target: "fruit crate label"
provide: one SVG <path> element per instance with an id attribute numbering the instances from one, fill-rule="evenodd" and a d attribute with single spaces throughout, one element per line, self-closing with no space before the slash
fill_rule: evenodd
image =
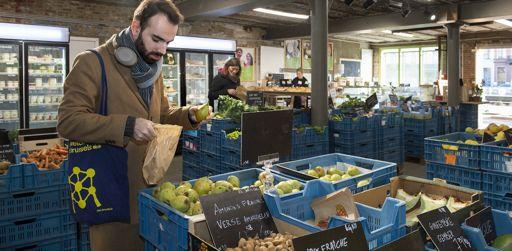
<path id="1" fill-rule="evenodd" d="M 293 239 L 294 251 L 312 251 L 335 250 L 369 250 L 368 246 L 362 226 L 362 225 L 359 221 L 354 223 L 349 223 L 342 226 L 318 232 Z"/>
<path id="2" fill-rule="evenodd" d="M 263 239 L 273 233 L 278 233 L 276 226 L 262 196 L 260 189 L 256 187 L 250 187 L 250 188 L 231 191 L 215 195 L 201 196 L 200 200 L 206 220 L 208 228 L 211 234 L 214 245 L 221 250 L 231 247 L 236 247 L 240 238 L 246 238 L 258 236 Z"/>
<path id="3" fill-rule="evenodd" d="M 418 215 L 418 219 L 422 227 L 431 238 L 438 251 L 451 251 L 456 250 L 465 251 L 474 250 L 469 241 L 464 235 L 460 225 L 456 223 L 451 213 L 445 205 L 443 207 Z"/>
<path id="4" fill-rule="evenodd" d="M 389 94 L 389 97 L 392 104 L 396 104 L 398 103 L 398 99 L 397 95 L 393 94 Z"/>
<path id="5" fill-rule="evenodd" d="M 426 238 L 424 237 L 425 233 L 422 230 L 418 229 L 398 239 L 379 248 L 374 251 L 386 251 L 407 250 L 424 250 L 425 246 L 424 239 Z"/>
<path id="6" fill-rule="evenodd" d="M 492 214 L 492 209 L 488 206 L 465 220 L 466 225 L 476 228 L 480 229 L 488 245 L 491 245 L 493 240 L 495 240 L 497 236 L 496 231 L 495 223 Z"/>
<path id="7" fill-rule="evenodd" d="M 372 109 L 377 103 L 378 105 L 378 99 L 376 93 L 373 93 L 372 95 L 368 97 L 365 101 L 365 108 L 368 110 Z"/>

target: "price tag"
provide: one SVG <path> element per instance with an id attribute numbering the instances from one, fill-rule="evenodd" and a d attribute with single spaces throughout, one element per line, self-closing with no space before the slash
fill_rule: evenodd
<path id="1" fill-rule="evenodd" d="M 418 215 L 418 219 L 422 227 L 431 238 L 433 243 L 439 251 L 451 251 L 455 250 L 464 251 L 474 250 L 469 241 L 464 235 L 462 229 L 455 221 L 451 213 L 445 205 L 443 207 Z"/>
<path id="2" fill-rule="evenodd" d="M 485 132 L 483 136 L 482 142 L 484 143 L 491 142 L 495 141 L 495 138 L 491 135 L 486 132 Z"/>
<path id="3" fill-rule="evenodd" d="M 389 94 L 389 96 L 391 103 L 396 104 L 398 103 L 398 99 L 397 95 L 393 94 Z"/>
<path id="4" fill-rule="evenodd" d="M 371 96 L 366 99 L 365 104 L 365 108 L 368 110 L 372 109 L 377 103 L 378 105 L 378 99 L 376 93 L 373 93 Z"/>
<path id="5" fill-rule="evenodd" d="M 261 106 L 265 103 L 264 102 L 263 92 L 247 92 L 247 104 L 253 106 Z"/>
<path id="6" fill-rule="evenodd" d="M 236 247 L 240 238 L 246 238 L 258 236 L 263 239 L 273 233 L 277 233 L 277 229 L 270 213 L 266 205 L 260 190 L 255 186 L 250 188 L 227 192 L 219 194 L 199 197 L 206 220 L 208 228 L 211 234 L 214 245 L 222 250 L 231 247 Z"/>
<path id="7" fill-rule="evenodd" d="M 508 129 L 510 130 L 506 130 L 504 133 L 506 137 L 507 143 L 508 145 L 512 145 L 512 129 Z"/>
<path id="8" fill-rule="evenodd" d="M 466 225 L 476 228 L 480 229 L 488 245 L 492 244 L 491 242 L 497 238 L 495 223 L 493 219 L 491 207 L 487 207 L 473 215 L 465 220 Z"/>
<path id="9" fill-rule="evenodd" d="M 452 165 L 456 165 L 457 157 L 456 155 L 452 154 L 445 154 L 445 164 Z"/>
<path id="10" fill-rule="evenodd" d="M 338 227 L 318 232 L 293 239 L 294 251 L 310 251 L 333 250 L 356 250 L 360 251 L 369 250 L 365 235 L 360 222 L 354 222 L 356 223 L 351 223 Z"/>

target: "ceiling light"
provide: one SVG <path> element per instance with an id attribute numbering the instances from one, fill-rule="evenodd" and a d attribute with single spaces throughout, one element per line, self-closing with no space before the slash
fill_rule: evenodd
<path id="1" fill-rule="evenodd" d="M 399 36 L 406 37 L 410 38 L 415 36 L 414 35 L 409 33 L 397 32 L 393 32 L 393 34 Z"/>
<path id="2" fill-rule="evenodd" d="M 382 32 L 387 34 L 391 34 L 394 33 L 390 30 L 384 30 Z"/>
<path id="3" fill-rule="evenodd" d="M 430 21 L 435 22 L 433 21 L 437 21 L 438 18 L 435 12 L 429 11 L 427 8 L 424 13 L 425 13 L 425 18 L 426 18 Z"/>
<path id="4" fill-rule="evenodd" d="M 307 15 L 298 14 L 292 13 L 279 11 L 262 8 L 257 8 L 252 10 L 254 11 L 269 14 L 274 15 L 287 17 L 299 19 L 307 19 L 310 17 Z"/>
<path id="5" fill-rule="evenodd" d="M 500 20 L 495 20 L 495 22 L 508 26 L 512 27 L 512 21 L 510 21 L 506 19 L 498 19 Z"/>
<path id="6" fill-rule="evenodd" d="M 401 14 L 404 18 L 408 16 L 411 12 L 411 10 L 408 0 L 404 0 L 402 4 L 401 10 Z"/>
<path id="7" fill-rule="evenodd" d="M 436 14 L 431 14 L 429 18 L 429 20 L 434 21 L 436 21 L 437 17 Z"/>
<path id="8" fill-rule="evenodd" d="M 344 0 L 344 3 L 348 6 L 350 6 L 353 2 L 355 0 Z"/>
<path id="9" fill-rule="evenodd" d="M 363 8 L 365 9 L 369 9 L 371 7 L 376 3 L 377 3 L 378 0 L 366 0 L 363 4 Z"/>
<path id="10" fill-rule="evenodd" d="M 15 24 L 11 23 L 0 23 L 0 38 L 4 39 L 21 40 L 47 41 L 52 42 L 69 42 L 69 28 L 65 27 L 44 26 L 36 25 Z"/>

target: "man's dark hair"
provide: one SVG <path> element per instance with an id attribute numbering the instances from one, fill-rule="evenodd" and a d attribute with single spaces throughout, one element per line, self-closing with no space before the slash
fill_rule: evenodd
<path id="1" fill-rule="evenodd" d="M 169 0 L 143 0 L 135 10 L 133 18 L 141 23 L 140 24 L 141 30 L 144 30 L 150 18 L 158 14 L 164 14 L 167 18 L 169 22 L 175 25 L 179 25 L 184 19 L 182 15 L 176 6 Z"/>

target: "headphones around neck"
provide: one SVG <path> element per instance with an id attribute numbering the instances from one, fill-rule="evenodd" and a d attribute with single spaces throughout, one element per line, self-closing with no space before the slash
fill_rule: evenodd
<path id="1" fill-rule="evenodd" d="M 127 47 L 120 46 L 116 48 L 115 47 L 114 53 L 116 60 L 121 64 L 127 67 L 130 67 L 136 64 L 138 60 L 138 57 L 136 53 L 131 49 Z"/>

